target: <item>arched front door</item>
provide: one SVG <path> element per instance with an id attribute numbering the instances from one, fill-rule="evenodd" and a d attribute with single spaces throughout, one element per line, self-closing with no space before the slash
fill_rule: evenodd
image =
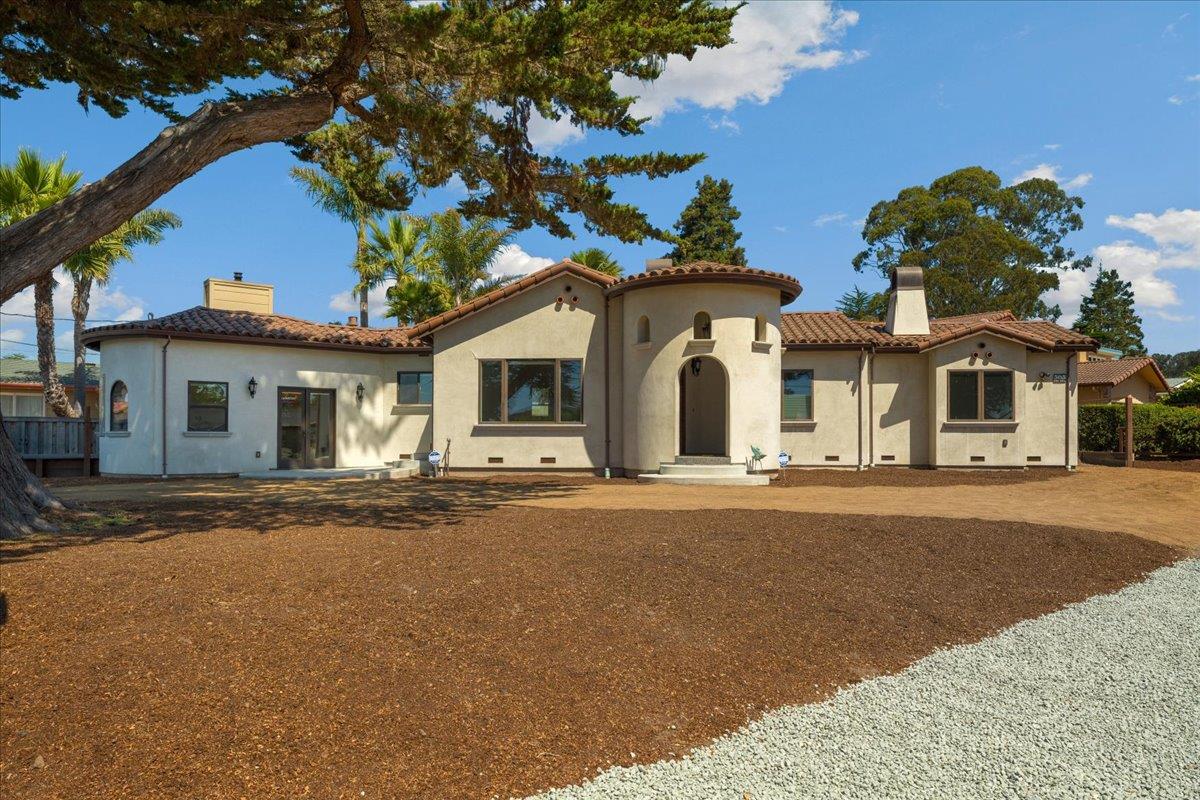
<path id="1" fill-rule="evenodd" d="M 714 357 L 702 356 L 686 360 L 679 371 L 679 446 L 681 455 L 714 455 L 727 456 L 728 381 L 723 366 Z"/>

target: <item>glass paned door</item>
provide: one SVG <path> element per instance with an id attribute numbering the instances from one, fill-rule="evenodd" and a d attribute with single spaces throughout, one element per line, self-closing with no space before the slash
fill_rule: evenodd
<path id="1" fill-rule="evenodd" d="M 336 466 L 336 421 L 335 417 L 336 391 L 326 389 L 280 388 L 278 394 L 278 469 L 329 468 Z"/>

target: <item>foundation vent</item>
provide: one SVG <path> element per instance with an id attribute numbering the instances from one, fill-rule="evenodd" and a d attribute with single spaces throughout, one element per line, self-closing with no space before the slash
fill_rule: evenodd
<path id="1" fill-rule="evenodd" d="M 981 455 L 975 455 L 970 457 L 970 462 L 985 462 L 985 457 Z"/>
<path id="2" fill-rule="evenodd" d="M 840 455 L 826 455 L 823 459 L 827 462 L 835 462 L 840 461 Z"/>
<path id="3" fill-rule="evenodd" d="M 540 457 L 540 463 L 545 464 L 556 464 L 556 457 Z"/>
<path id="4" fill-rule="evenodd" d="M 488 464 L 502 464 L 504 461 L 503 457 L 496 457 L 488 457 Z"/>
<path id="5" fill-rule="evenodd" d="M 895 455 L 887 454 L 889 455 L 881 455 L 880 458 L 881 461 L 888 461 L 895 462 Z"/>
<path id="6" fill-rule="evenodd" d="M 1039 456 L 1028 456 L 1027 459 L 1028 462 L 1041 462 L 1043 457 Z"/>

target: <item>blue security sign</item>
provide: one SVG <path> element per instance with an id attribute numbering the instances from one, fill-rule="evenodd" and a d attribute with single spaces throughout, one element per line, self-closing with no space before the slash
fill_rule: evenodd
<path id="1" fill-rule="evenodd" d="M 428 453 L 427 459 L 431 466 L 437 466 L 440 462 L 442 458 L 442 454 L 438 450 L 433 450 Z"/>
<path id="2" fill-rule="evenodd" d="M 790 461 L 790 455 L 786 452 L 780 452 L 778 456 L 778 461 L 781 468 L 787 467 Z"/>

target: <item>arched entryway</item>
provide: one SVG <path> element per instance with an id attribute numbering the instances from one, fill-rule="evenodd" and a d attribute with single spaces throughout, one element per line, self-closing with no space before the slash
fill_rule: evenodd
<path id="1" fill-rule="evenodd" d="M 728 403 L 728 381 L 724 367 L 718 360 L 710 356 L 701 356 L 686 360 L 679 371 L 679 455 L 709 455 L 728 456 L 727 437 Z"/>

